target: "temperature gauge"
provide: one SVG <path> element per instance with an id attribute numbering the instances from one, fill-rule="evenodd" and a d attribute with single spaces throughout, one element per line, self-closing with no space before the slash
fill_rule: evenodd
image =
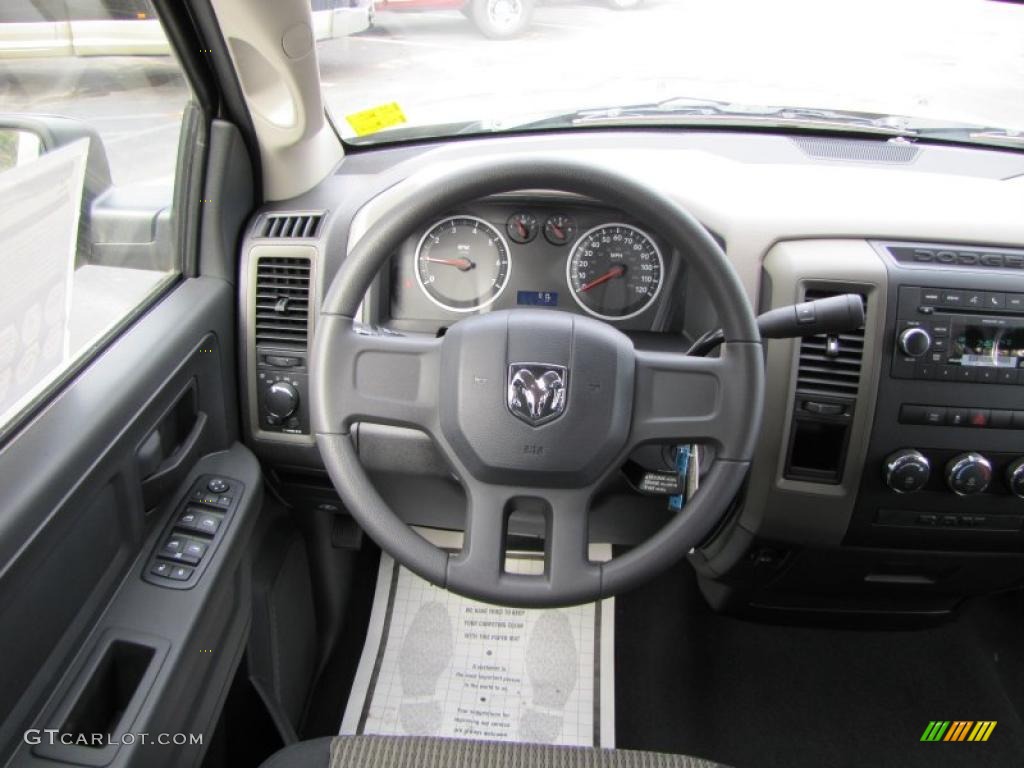
<path id="1" fill-rule="evenodd" d="M 562 246 L 567 244 L 575 238 L 577 230 L 576 223 L 571 217 L 563 215 L 555 215 L 547 219 L 544 226 L 544 234 L 546 239 L 552 244 L 558 246 Z"/>

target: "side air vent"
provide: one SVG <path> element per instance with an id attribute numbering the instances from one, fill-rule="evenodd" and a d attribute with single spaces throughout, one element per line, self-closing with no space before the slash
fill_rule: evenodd
<path id="1" fill-rule="evenodd" d="M 308 331 L 311 261 L 306 258 L 263 257 L 258 260 L 257 271 L 255 326 L 256 345 L 262 344 L 306 348 Z"/>
<path id="2" fill-rule="evenodd" d="M 797 394 L 857 397 L 864 347 L 864 331 L 860 330 L 831 337 L 821 335 L 804 338 L 801 342 L 797 383 Z M 806 293 L 806 300 L 815 300 L 835 295 L 840 292 L 810 289 Z"/>
<path id="3" fill-rule="evenodd" d="M 278 239 L 312 238 L 317 236 L 323 217 L 323 213 L 296 213 L 294 214 L 271 214 L 266 216 L 261 223 L 258 236 L 263 238 Z"/>
<path id="4" fill-rule="evenodd" d="M 874 140 L 852 139 L 834 139 L 814 137 L 794 137 L 793 140 L 806 155 L 818 159 L 863 162 L 905 164 L 913 162 L 920 152 L 919 148 L 908 144 Z"/>

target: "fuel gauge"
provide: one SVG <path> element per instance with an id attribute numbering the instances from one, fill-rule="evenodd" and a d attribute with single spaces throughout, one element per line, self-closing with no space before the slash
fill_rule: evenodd
<path id="1" fill-rule="evenodd" d="M 576 236 L 577 229 L 575 221 L 571 217 L 564 215 L 555 215 L 548 218 L 544 226 L 544 234 L 546 239 L 552 244 L 558 246 L 566 245 L 574 240 Z"/>
<path id="2" fill-rule="evenodd" d="M 512 215 L 508 220 L 506 226 L 509 237 L 515 242 L 521 244 L 529 243 L 535 239 L 539 230 L 538 220 L 533 214 L 525 212 L 521 212 Z"/>

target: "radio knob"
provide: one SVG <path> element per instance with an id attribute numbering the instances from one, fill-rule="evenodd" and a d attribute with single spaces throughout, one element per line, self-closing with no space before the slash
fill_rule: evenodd
<path id="1" fill-rule="evenodd" d="M 1008 487 L 1013 494 L 1024 499 L 1024 458 L 1019 458 L 1010 464 L 1006 471 L 1006 478 Z"/>
<path id="2" fill-rule="evenodd" d="M 918 327 L 914 327 L 903 330 L 899 337 L 899 347 L 904 354 L 911 357 L 921 357 L 928 353 L 932 345 L 932 339 L 928 332 L 922 328 Z"/>
<path id="3" fill-rule="evenodd" d="M 930 464 L 927 458 L 919 451 L 912 449 L 905 449 L 896 452 L 887 457 L 884 463 L 884 479 L 889 488 L 898 493 L 909 493 L 921 490 L 927 483 L 930 476 Z"/>
<path id="4" fill-rule="evenodd" d="M 950 489 L 957 494 L 962 496 L 978 494 L 984 492 L 988 487 L 992 478 L 992 465 L 984 456 L 973 452 L 959 455 L 950 460 L 946 468 L 946 480 Z"/>
<path id="5" fill-rule="evenodd" d="M 281 419 L 291 416 L 299 406 L 299 394 L 293 385 L 287 382 L 279 381 L 272 384 L 266 389 L 264 399 L 264 407 L 269 414 Z"/>

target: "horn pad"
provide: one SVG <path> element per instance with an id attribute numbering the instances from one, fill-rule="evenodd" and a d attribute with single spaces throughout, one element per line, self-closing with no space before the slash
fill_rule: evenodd
<path id="1" fill-rule="evenodd" d="M 557 311 L 522 309 L 489 313 L 460 321 L 447 332 L 442 345 L 439 415 L 443 435 L 464 466 L 477 478 L 488 483 L 571 487 L 589 484 L 599 478 L 622 450 L 630 429 L 634 374 L 633 344 L 626 336 L 609 325 L 590 318 Z"/>

